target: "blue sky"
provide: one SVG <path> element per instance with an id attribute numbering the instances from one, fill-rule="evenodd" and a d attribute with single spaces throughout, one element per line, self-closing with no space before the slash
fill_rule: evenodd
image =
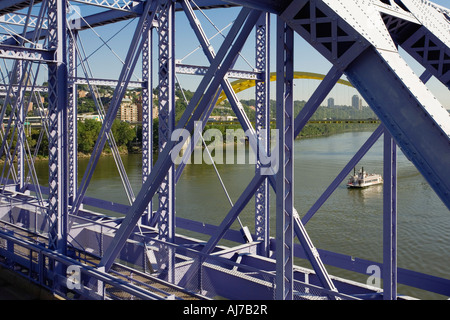
<path id="1" fill-rule="evenodd" d="M 113 37 L 108 43 L 112 50 L 104 46 L 89 59 L 95 77 L 117 78 L 121 67 L 121 61 L 117 56 L 124 60 L 128 49 L 130 40 L 134 31 L 135 23 L 123 22 L 96 29 L 97 34 L 90 30 L 84 31 L 82 35 L 82 41 L 88 55 L 93 52 L 106 41 L 107 41 L 120 30 L 119 34 Z M 178 13 L 176 17 L 176 59 L 183 63 L 190 64 L 209 65 L 202 51 L 198 49 L 199 44 L 183 13 Z M 237 8 L 232 9 L 204 10 L 205 17 L 201 12 L 195 11 L 201 22 L 207 36 L 211 37 L 216 36 L 210 41 L 217 52 L 224 37 L 216 31 L 216 27 L 226 33 L 229 29 L 230 24 L 239 12 Z M 297 34 L 295 40 L 295 70 L 326 74 L 332 65 L 318 53 Z M 244 47 L 242 54 L 235 67 L 250 70 L 254 65 L 254 35 L 252 34 L 249 41 Z M 450 109 L 450 95 L 448 89 L 433 77 L 427 85 L 432 92 L 445 108 Z M 318 84 L 316 80 L 295 80 L 296 99 L 306 99 L 313 91 Z M 357 92 L 353 89 L 342 86 L 337 86 L 330 94 L 338 104 L 350 104 L 351 96 Z M 197 76 L 187 76 L 179 75 L 178 79 L 182 87 L 193 91 L 200 80 Z M 421 66 L 401 51 L 402 56 L 415 72 L 420 75 L 423 70 Z M 243 99 L 253 98 L 252 90 L 248 90 L 240 95 Z M 433 2 L 449 8 L 450 0 L 437 0 Z M 80 4 L 83 14 L 92 9 Z M 135 73 L 135 80 L 141 76 L 139 68 Z M 272 17 L 272 29 L 275 29 L 275 17 Z M 275 43 L 275 33 L 272 32 L 272 42 Z M 274 55 L 272 55 L 272 69 L 274 66 Z M 214 22 L 213 26 L 208 20 Z M 273 44 L 272 53 L 275 46 Z"/>

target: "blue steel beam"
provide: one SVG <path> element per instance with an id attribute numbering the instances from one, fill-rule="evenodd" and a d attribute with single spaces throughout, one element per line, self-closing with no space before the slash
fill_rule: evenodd
<path id="1" fill-rule="evenodd" d="M 428 30 L 423 26 L 422 26 L 404 41 L 399 42 L 400 46 L 414 58 L 434 76 L 446 86 L 450 89 L 450 48 L 439 38 Z"/>
<path id="2" fill-rule="evenodd" d="M 135 18 L 141 15 L 143 10 L 142 6 L 137 6 L 132 13 L 130 12 L 113 10 L 109 10 L 102 12 L 86 16 L 69 21 L 69 25 L 72 29 L 80 31 L 101 26 L 103 26 L 121 21 Z M 30 40 L 34 38 L 37 33 L 42 40 L 48 36 L 48 31 L 49 30 L 45 29 L 38 33 L 35 31 L 37 30 L 32 30 L 23 35 L 24 38 Z M 1 44 L 9 45 L 13 45 L 17 43 L 17 39 L 15 37 L 11 37 L 4 40 Z"/>
<path id="3" fill-rule="evenodd" d="M 420 21 L 421 25 L 418 29 L 412 29 L 414 32 L 402 37 L 400 45 L 412 56 L 436 77 L 440 81 L 450 89 L 450 33 L 447 31 L 450 30 L 450 20 L 434 6 L 422 1 L 414 0 L 402 0 L 403 6 L 415 16 Z"/>
<path id="4" fill-rule="evenodd" d="M 174 3 L 170 0 L 161 0 L 158 12 L 159 58 L 159 83 L 158 87 L 159 95 L 159 123 L 158 128 L 159 148 L 160 152 L 170 140 L 175 124 L 175 38 Z M 169 243 L 174 243 L 175 239 L 175 176 L 175 165 L 173 162 L 160 186 L 158 193 L 158 202 L 159 206 L 157 228 L 158 226 L 158 239 L 162 240 Z M 159 260 L 159 265 L 166 265 L 169 272 L 168 280 L 172 282 L 174 278 L 174 253 L 171 248 L 160 244 L 158 257 L 162 257 L 163 261 Z"/>
<path id="5" fill-rule="evenodd" d="M 279 300 L 292 300 L 294 292 L 294 280 L 293 276 L 294 256 L 294 195 L 294 139 L 293 74 L 294 76 L 293 64 L 294 34 L 292 29 L 282 20 L 278 17 L 277 20 L 277 57 L 276 66 L 277 72 L 276 95 L 276 121 L 278 133 L 278 169 L 276 177 L 276 238 L 277 242 L 276 259 L 276 298 Z"/>
<path id="6" fill-rule="evenodd" d="M 261 16 L 256 27 L 256 69 L 263 72 L 263 79 L 256 82 L 255 95 L 255 114 L 256 122 L 255 129 L 258 141 L 256 155 L 257 159 L 255 168 L 256 172 L 261 174 L 262 164 L 260 155 L 264 154 L 268 156 L 270 151 L 270 58 L 270 14 L 266 13 Z M 269 257 L 270 252 L 269 244 L 270 234 L 270 217 L 269 212 L 270 208 L 269 195 L 270 197 L 268 180 L 266 177 L 256 192 L 255 197 L 255 229 L 256 241 L 259 241 L 258 252 L 260 255 Z"/>
<path id="7" fill-rule="evenodd" d="M 68 86 L 68 130 L 68 168 L 69 172 L 68 181 L 69 188 L 68 191 L 69 201 L 72 202 L 76 194 L 78 179 L 78 159 L 77 120 L 78 90 L 78 85 L 74 82 Z M 73 79 L 77 78 L 77 46 L 76 46 L 78 35 L 77 31 L 73 30 L 69 35 L 68 52 L 68 69 L 69 77 Z"/>
<path id="8" fill-rule="evenodd" d="M 50 49 L 54 49 L 56 62 L 48 65 L 49 75 L 49 90 L 48 97 L 49 105 L 48 109 L 49 127 L 49 183 L 50 189 L 48 201 L 49 237 L 49 248 L 65 254 L 67 247 L 67 225 L 68 211 L 67 162 L 68 149 L 67 124 L 67 108 L 68 98 L 67 94 L 68 82 L 68 77 L 66 43 L 67 28 L 66 23 L 66 8 L 67 4 L 65 0 L 50 0 L 48 3 L 49 38 L 48 43 Z"/>
<path id="9" fill-rule="evenodd" d="M 36 4 L 42 2 L 42 0 L 34 0 L 36 1 L 28 0 L 2 0 L 0 3 L 0 15 L 13 12 L 16 11 L 29 7 L 32 3 Z"/>
<path id="10" fill-rule="evenodd" d="M 50 50 L 40 49 L 35 49 L 24 47 L 9 45 L 0 44 L 0 58 L 9 59 L 22 60 L 26 60 L 40 62 L 54 62 L 54 51 Z"/>
<path id="11" fill-rule="evenodd" d="M 0 23 L 4 24 L 8 24 L 18 26 L 26 26 L 30 28 L 34 28 L 39 27 L 38 25 L 38 21 L 40 20 L 38 16 L 31 15 L 27 19 L 28 15 L 20 13 L 11 13 L 1 16 L 0 17 Z M 42 27 L 43 29 L 47 29 L 47 21 L 43 19 L 42 23 Z"/>
<path id="12" fill-rule="evenodd" d="M 151 171 L 153 164 L 153 105 L 152 90 L 153 86 L 152 75 L 153 66 L 152 57 L 152 28 L 147 31 L 147 39 L 144 45 L 142 55 L 142 77 L 143 81 L 142 94 L 142 183 L 145 183 Z M 142 219 L 142 223 L 145 225 L 149 225 L 152 215 L 152 202 L 150 201 L 149 205 Z"/>
<path id="13" fill-rule="evenodd" d="M 397 296 L 397 210 L 397 164 L 396 145 L 389 132 L 384 131 L 384 147 L 383 155 L 384 159 L 383 174 L 384 179 L 383 196 L 383 290 L 383 298 L 386 300 L 396 300 Z"/>
<path id="14" fill-rule="evenodd" d="M 172 1 L 160 1 L 160 9 L 157 14 L 159 23 L 158 31 L 159 39 L 159 83 L 158 87 L 159 95 L 159 127 L 158 125 L 159 150 L 161 151 L 170 140 L 175 124 L 175 79 L 174 34 L 174 13 Z M 158 225 L 160 239 L 169 242 L 173 242 L 175 235 L 174 217 L 175 213 L 175 167 L 173 164 L 158 191 L 159 199 L 159 221 Z"/>
<path id="15" fill-rule="evenodd" d="M 115 10 L 124 11 L 131 11 L 136 4 L 138 5 L 142 3 L 144 1 L 126 0 L 115 1 L 93 0 L 69 0 L 76 3 L 78 3 L 106 8 Z"/>
<path id="16" fill-rule="evenodd" d="M 18 133 L 18 142 L 16 148 L 19 148 L 17 156 L 18 186 L 18 190 L 22 190 L 24 186 L 25 174 L 25 145 L 24 143 L 26 136 L 23 128 L 26 115 L 25 108 L 24 90 L 23 85 L 27 83 L 23 82 L 27 80 L 27 77 L 24 66 L 23 61 L 17 61 L 18 66 L 16 76 L 18 81 L 20 81 L 20 89 L 17 93 L 17 100 L 18 116 L 16 121 L 16 125 L 19 129 L 17 135 Z"/>

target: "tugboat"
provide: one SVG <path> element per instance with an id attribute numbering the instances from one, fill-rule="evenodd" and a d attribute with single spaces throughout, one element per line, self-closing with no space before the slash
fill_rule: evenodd
<path id="1" fill-rule="evenodd" d="M 377 174 L 369 174 L 365 172 L 363 166 L 362 169 L 356 175 L 356 169 L 354 169 L 354 172 L 352 177 L 351 175 L 346 186 L 349 188 L 364 188 L 370 186 L 381 184 L 383 183 L 383 180 L 381 175 Z"/>

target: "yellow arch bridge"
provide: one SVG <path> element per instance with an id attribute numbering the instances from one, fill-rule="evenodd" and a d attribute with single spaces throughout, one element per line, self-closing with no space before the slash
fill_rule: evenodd
<path id="1" fill-rule="evenodd" d="M 256 80 L 237 80 L 231 83 L 235 93 L 238 93 L 248 89 L 256 85 Z M 298 71 L 294 73 L 294 79 L 304 79 L 323 80 L 325 77 L 325 75 L 316 73 L 306 72 L 302 72 Z M 348 86 L 353 88 L 352 84 L 348 80 L 339 79 L 337 83 Z M 223 90 L 218 99 L 217 103 L 223 102 L 227 98 Z M 270 75 L 270 80 L 271 82 L 276 80 L 276 73 L 272 72 Z"/>
<path id="2" fill-rule="evenodd" d="M 307 123 L 370 123 L 379 123 L 379 119 L 348 119 L 342 120 L 311 120 Z M 235 93 L 238 93 L 253 87 L 256 85 L 256 80 L 251 80 L 244 79 L 240 80 L 237 80 L 231 83 L 233 89 Z M 305 72 L 298 71 L 294 73 L 294 79 L 302 79 L 323 80 L 325 77 L 325 75 L 317 73 Z M 224 121 L 215 121 L 212 119 L 208 120 L 218 124 L 239 124 L 238 120 Z M 348 80 L 339 79 L 337 83 L 353 88 L 353 85 Z M 224 91 L 222 91 L 217 101 L 217 105 L 227 99 L 227 97 Z M 276 72 L 272 72 L 270 75 L 270 80 L 271 82 L 276 80 Z"/>

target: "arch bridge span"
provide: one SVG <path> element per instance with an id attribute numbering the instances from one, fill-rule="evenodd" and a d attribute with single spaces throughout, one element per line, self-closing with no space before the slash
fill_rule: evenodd
<path id="1" fill-rule="evenodd" d="M 231 85 L 235 93 L 238 93 L 256 86 L 257 80 L 240 79 L 232 82 L 231 81 Z M 325 75 L 317 73 L 308 72 L 300 71 L 295 71 L 292 79 L 300 79 L 323 80 L 325 77 Z M 338 79 L 337 83 L 351 87 L 354 87 L 349 81 L 342 79 Z M 222 91 L 217 102 L 218 104 L 227 99 L 226 92 Z M 270 82 L 276 81 L 276 72 L 270 72 Z"/>

